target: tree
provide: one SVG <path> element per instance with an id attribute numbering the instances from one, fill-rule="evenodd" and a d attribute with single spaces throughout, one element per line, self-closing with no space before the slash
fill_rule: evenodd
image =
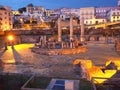
<path id="1" fill-rule="evenodd" d="M 13 24 L 13 28 L 20 28 L 21 26 L 21 24 L 19 20 L 15 20 Z"/>
<path id="2" fill-rule="evenodd" d="M 26 6 L 28 7 L 33 7 L 35 6 L 31 3 Z"/>
<path id="3" fill-rule="evenodd" d="M 26 12 L 26 7 L 21 7 L 23 8 L 19 8 L 18 11 L 21 13 Z"/>

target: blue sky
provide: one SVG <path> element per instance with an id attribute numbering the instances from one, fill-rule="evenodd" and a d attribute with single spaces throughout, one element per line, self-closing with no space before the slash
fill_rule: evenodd
<path id="1" fill-rule="evenodd" d="M 13 10 L 17 10 L 19 8 L 24 7 L 30 3 L 33 3 L 33 5 L 38 6 L 43 6 L 47 9 L 53 9 L 62 7 L 75 8 L 87 7 L 96 6 L 100 7 L 107 6 L 117 6 L 117 4 L 118 0 L 0 0 L 0 5 L 9 6 L 11 6 Z"/>

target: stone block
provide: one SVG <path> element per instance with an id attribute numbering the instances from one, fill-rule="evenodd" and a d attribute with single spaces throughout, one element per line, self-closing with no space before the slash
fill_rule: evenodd
<path id="1" fill-rule="evenodd" d="M 65 80 L 65 90 L 74 90 L 74 81 L 72 80 Z"/>
<path id="2" fill-rule="evenodd" d="M 91 68 L 92 66 L 92 61 L 90 60 L 86 60 L 76 59 L 76 61 L 75 59 L 73 63 L 74 65 L 79 63 L 81 64 L 84 64 L 86 68 Z"/>

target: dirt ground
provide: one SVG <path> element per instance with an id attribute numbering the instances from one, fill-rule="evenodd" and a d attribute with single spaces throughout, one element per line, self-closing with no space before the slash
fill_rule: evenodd
<path id="1" fill-rule="evenodd" d="M 112 57 L 119 58 L 120 58 L 120 55 L 116 52 L 113 44 L 93 44 L 89 43 L 85 46 L 88 48 L 88 52 L 74 55 L 51 55 L 53 56 L 42 55 L 31 52 L 31 48 L 35 46 L 32 44 L 25 44 L 15 45 L 13 50 L 10 46 L 9 46 L 7 51 L 4 51 L 4 49 L 1 49 L 0 52 L 0 59 L 1 59 L 3 63 L 2 62 L 2 67 L 1 72 L 19 73 L 34 73 L 43 76 L 60 77 L 76 77 L 76 74 L 74 73 L 73 66 L 73 61 L 76 59 L 80 59 L 84 60 L 87 59 L 92 60 L 93 64 L 96 65 L 101 65 L 105 64 L 105 62 L 110 58 L 114 58 Z"/>

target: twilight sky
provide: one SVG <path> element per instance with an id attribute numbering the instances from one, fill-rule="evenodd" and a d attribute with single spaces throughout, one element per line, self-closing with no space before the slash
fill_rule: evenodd
<path id="1" fill-rule="evenodd" d="M 0 5 L 9 6 L 11 6 L 13 10 L 17 10 L 19 8 L 24 7 L 29 4 L 32 3 L 33 3 L 34 6 L 43 6 L 47 9 L 52 9 L 64 7 L 73 8 L 87 7 L 94 6 L 102 7 L 103 6 L 117 6 L 117 4 L 118 0 L 0 0 Z"/>

